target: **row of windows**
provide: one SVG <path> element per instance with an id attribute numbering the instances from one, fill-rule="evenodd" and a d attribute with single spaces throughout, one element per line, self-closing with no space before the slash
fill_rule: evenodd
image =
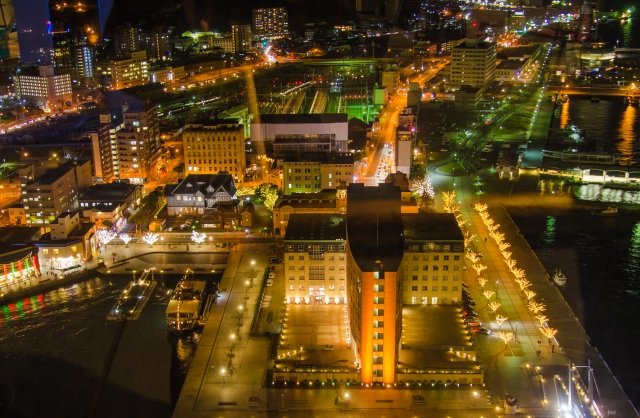
<path id="1" fill-rule="evenodd" d="M 207 162 L 206 158 L 205 160 L 201 159 L 192 159 L 194 160 L 188 159 L 186 164 L 207 164 Z M 221 159 L 219 164 L 237 164 L 239 160 L 235 159 Z M 208 159 L 208 164 L 218 164 L 218 160 L 216 159 Z"/>
<path id="2" fill-rule="evenodd" d="M 430 279 L 432 281 L 438 281 L 439 279 L 438 275 L 433 275 Z M 453 281 L 457 281 L 459 280 L 459 276 L 457 275 L 453 275 L 452 278 Z M 427 275 L 424 275 L 420 278 L 424 281 L 429 280 L 429 278 Z M 448 281 L 448 275 L 443 275 L 442 277 L 442 281 Z M 416 281 L 418 280 L 418 276 L 416 275 L 412 275 L 412 281 Z"/>
<path id="3" fill-rule="evenodd" d="M 335 261 L 335 256 L 333 255 L 328 255 L 327 258 L 328 261 Z M 295 261 L 295 256 L 293 255 L 289 255 L 288 257 L 288 261 Z M 299 261 L 304 261 L 305 259 L 305 255 L 299 255 L 298 258 Z M 338 258 L 339 261 L 344 261 L 345 258 L 344 255 L 339 255 Z"/>
<path id="4" fill-rule="evenodd" d="M 305 280 L 306 275 L 299 275 L 297 280 Z M 334 276 L 328 276 L 328 280 L 332 281 L 336 280 L 336 277 Z M 288 278 L 288 280 L 296 280 L 294 275 L 289 275 Z M 345 280 L 345 277 L 343 276 L 338 276 L 337 280 L 341 281 Z M 319 280 L 325 280 L 324 276 L 322 279 L 316 279 Z"/>
<path id="5" fill-rule="evenodd" d="M 289 285 L 289 291 L 295 291 L 296 289 L 296 285 L 291 284 L 293 285 Z M 299 291 L 303 291 L 305 290 L 305 286 L 303 285 L 299 285 L 298 288 Z M 334 285 L 330 285 L 328 289 L 329 290 L 333 291 L 335 290 L 335 286 Z M 340 286 L 338 290 L 344 292 L 345 290 L 345 286 Z M 308 291 L 313 292 L 315 287 L 311 286 L 310 285 Z M 324 290 L 324 287 L 320 287 L 317 289 L 321 292 L 325 291 Z"/>
<path id="6" fill-rule="evenodd" d="M 433 265 L 431 269 L 433 271 L 439 271 L 440 266 L 436 265 Z M 450 266 L 449 265 L 445 265 L 441 267 L 443 271 L 448 271 Z M 422 267 L 422 271 L 429 271 L 429 266 L 427 265 L 423 265 Z M 417 271 L 419 270 L 418 265 L 413 265 L 411 271 Z M 453 266 L 453 271 L 459 271 L 459 267 L 460 266 L 457 265 Z M 408 270 L 407 266 L 406 265 L 404 271 Z"/>
<path id="7" fill-rule="evenodd" d="M 447 286 L 443 286 L 440 288 L 437 286 L 432 286 L 430 291 L 449 291 Z M 410 291 L 418 291 L 419 286 L 412 286 Z M 452 286 L 451 291 L 455 291 L 454 292 L 459 290 L 458 286 Z M 428 286 L 422 286 L 421 289 L 423 291 L 429 291 Z"/>
<path id="8" fill-rule="evenodd" d="M 331 265 L 331 266 L 326 267 L 329 271 L 333 271 L 335 270 L 335 266 Z M 295 266 L 294 265 L 290 265 L 288 269 L 289 271 L 293 271 L 295 270 Z M 298 270 L 305 270 L 305 266 L 304 265 L 300 265 L 299 267 L 298 265 Z M 338 269 L 340 271 L 344 271 L 345 269 L 346 268 L 342 265 L 340 265 Z"/>
<path id="9" fill-rule="evenodd" d="M 343 252 L 345 251 L 345 244 L 333 245 L 328 245 L 326 246 L 321 244 L 319 245 L 307 245 L 309 246 L 301 245 L 296 246 L 288 243 L 287 247 L 287 251 L 290 252 L 295 251 L 296 247 L 298 251 L 305 251 L 310 250 L 325 251 L 325 249 L 328 251 L 335 251 L 337 250 Z"/>

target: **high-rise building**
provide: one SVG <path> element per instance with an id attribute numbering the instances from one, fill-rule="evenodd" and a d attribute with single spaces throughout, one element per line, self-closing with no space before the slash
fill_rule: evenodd
<path id="1" fill-rule="evenodd" d="M 81 41 L 75 45 L 73 50 L 74 56 L 74 66 L 76 79 L 81 83 L 85 84 L 91 80 L 94 80 L 96 75 L 95 70 L 95 47 L 84 41 Z"/>
<path id="2" fill-rule="evenodd" d="M 24 64 L 46 65 L 51 62 L 53 50 L 53 39 L 51 33 L 51 20 L 49 6 L 49 0 L 34 0 L 30 1 L 13 1 L 15 21 L 15 26 L 18 34 L 18 38 L 20 54 L 20 61 Z"/>
<path id="3" fill-rule="evenodd" d="M 53 40 L 52 61 L 55 74 L 63 74 L 65 73 L 74 75 L 75 71 L 74 59 L 73 52 L 75 44 L 75 40 L 70 32 L 66 31 L 57 31 L 52 33 Z"/>
<path id="4" fill-rule="evenodd" d="M 362 184 L 350 184 L 347 190 L 347 294 L 351 331 L 359 359 L 361 373 L 360 382 L 367 385 L 374 383 L 393 384 L 395 380 L 402 316 L 402 272 L 401 267 L 403 244 L 402 236 L 401 193 L 399 188 L 390 184 L 381 184 L 376 187 L 367 187 Z"/>
<path id="5" fill-rule="evenodd" d="M 118 178 L 127 179 L 134 183 L 141 183 L 146 181 L 151 169 L 157 160 L 159 155 L 161 145 L 157 115 L 157 107 L 149 106 L 136 102 L 123 107 L 123 127 L 116 132 L 118 168 Z"/>
<path id="6" fill-rule="evenodd" d="M 277 7 L 275 8 L 265 8 L 253 9 L 252 14 L 252 21 L 254 34 L 259 37 L 268 38 L 278 38 L 287 36 L 289 31 L 288 24 L 288 14 L 286 8 L 282 7 Z"/>
<path id="7" fill-rule="evenodd" d="M 247 24 L 231 24 L 231 34 L 233 45 L 234 53 L 245 53 L 250 51 L 252 40 L 252 34 L 251 25 Z"/>
<path id="8" fill-rule="evenodd" d="M 28 224 L 51 224 L 61 213 L 76 210 L 78 206 L 77 196 L 80 190 L 91 185 L 92 178 L 90 161 L 67 161 L 59 166 L 49 170 L 39 177 L 31 181 L 26 181 L 22 187 L 22 199 Z"/>
<path id="9" fill-rule="evenodd" d="M 99 116 L 99 125 L 95 132 L 91 132 L 90 136 L 92 145 L 92 159 L 94 171 L 94 177 L 98 183 L 108 183 L 114 180 L 115 176 L 114 165 L 114 159 L 117 158 L 117 153 L 114 153 L 114 144 L 111 137 L 112 132 L 111 123 L 111 114 L 104 114 Z"/>
<path id="10" fill-rule="evenodd" d="M 109 65 L 109 74 L 111 78 L 111 90 L 117 90 L 149 83 L 149 66 L 146 51 L 135 51 L 130 54 L 130 58 L 116 60 L 112 60 Z"/>
<path id="11" fill-rule="evenodd" d="M 167 55 L 168 51 L 168 35 L 162 31 L 157 29 L 144 33 L 142 36 L 144 47 L 150 60 L 154 61 L 161 60 L 165 59 Z"/>
<path id="12" fill-rule="evenodd" d="M 188 174 L 216 174 L 223 172 L 231 174 L 236 182 L 244 180 L 246 166 L 244 132 L 242 125 L 232 120 L 221 120 L 211 125 L 194 124 L 185 126 L 182 133 L 184 151 L 183 156 L 186 170 Z"/>
<path id="13" fill-rule="evenodd" d="M 577 40 L 580 42 L 589 42 L 591 39 L 591 30 L 593 23 L 593 10 L 592 6 L 588 0 L 585 0 L 581 8 L 580 19 L 580 24 L 578 30 Z"/>
<path id="14" fill-rule="evenodd" d="M 496 62 L 496 44 L 468 38 L 465 42 L 457 46 L 452 49 L 450 82 L 452 87 L 459 88 L 462 86 L 469 86 L 479 88 L 483 88 L 493 81 L 495 76 Z"/>
<path id="15" fill-rule="evenodd" d="M 141 48 L 141 40 L 142 36 L 140 31 L 137 27 L 127 24 L 125 26 L 119 27 L 114 31 L 114 50 L 116 58 L 127 58 L 131 56 L 134 51 L 139 51 Z"/>

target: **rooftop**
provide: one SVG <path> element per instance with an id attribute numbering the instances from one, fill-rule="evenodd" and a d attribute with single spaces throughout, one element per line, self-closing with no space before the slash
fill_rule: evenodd
<path id="1" fill-rule="evenodd" d="M 273 208 L 280 208 L 283 206 L 303 207 L 334 208 L 336 207 L 336 190 L 324 190 L 316 193 L 296 193 L 289 195 L 284 195 L 279 198 Z"/>
<path id="2" fill-rule="evenodd" d="M 254 119 L 253 123 L 282 124 L 299 124 L 314 123 L 318 124 L 327 123 L 348 123 L 348 115 L 345 113 L 337 113 L 335 114 L 263 114 L 258 118 Z"/>
<path id="3" fill-rule="evenodd" d="M 452 213 L 419 213 L 417 214 L 406 214 L 402 216 L 404 231 L 404 240 L 410 240 L 423 241 L 427 240 L 440 241 L 463 241 L 464 237 Z"/>
<path id="4" fill-rule="evenodd" d="M 342 240 L 346 240 L 346 233 L 345 216 L 336 214 L 292 214 L 289 219 L 285 237 L 285 241 L 290 240 L 316 240 L 321 241 Z"/>
<path id="5" fill-rule="evenodd" d="M 172 189 L 165 187 L 165 192 L 167 195 L 182 194 L 194 194 L 199 191 L 204 195 L 208 194 L 207 190 L 210 186 L 215 192 L 222 188 L 233 197 L 235 195 L 236 189 L 233 181 L 233 177 L 229 174 L 190 174 Z"/>
<path id="6" fill-rule="evenodd" d="M 79 200 L 109 200 L 111 201 L 124 200 L 132 193 L 134 193 L 140 186 L 126 183 L 112 182 L 114 183 L 102 184 L 97 184 L 84 189 L 79 196 Z"/>

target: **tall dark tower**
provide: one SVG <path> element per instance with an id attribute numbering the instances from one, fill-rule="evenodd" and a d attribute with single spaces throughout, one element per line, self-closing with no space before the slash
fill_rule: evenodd
<path id="1" fill-rule="evenodd" d="M 591 30 L 593 23 L 593 9 L 591 5 L 588 0 L 585 0 L 582 6 L 581 10 L 580 25 L 578 31 L 577 40 L 580 42 L 589 42 L 591 39 Z"/>

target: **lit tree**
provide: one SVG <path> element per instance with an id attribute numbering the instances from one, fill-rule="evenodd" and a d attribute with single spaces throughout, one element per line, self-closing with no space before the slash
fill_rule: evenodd
<path id="1" fill-rule="evenodd" d="M 536 293 L 528 289 L 526 289 L 525 288 L 524 293 L 527 298 L 527 300 L 531 300 L 532 298 L 536 296 Z"/>
<path id="2" fill-rule="evenodd" d="M 113 231 L 105 229 L 101 229 L 96 232 L 96 233 L 98 240 L 100 244 L 105 246 L 115 238 L 116 238 L 117 234 Z"/>
<path id="3" fill-rule="evenodd" d="M 159 239 L 159 234 L 151 232 L 147 232 L 143 235 L 142 239 L 143 241 L 151 246 L 156 243 Z"/>
<path id="4" fill-rule="evenodd" d="M 485 227 L 489 228 L 493 227 L 495 223 L 493 219 L 488 217 L 484 220 Z"/>
<path id="5" fill-rule="evenodd" d="M 474 205 L 474 209 L 479 212 L 485 212 L 487 209 L 487 205 L 483 203 L 475 203 Z"/>
<path id="6" fill-rule="evenodd" d="M 485 290 L 483 293 L 483 294 L 486 298 L 488 300 L 495 295 L 495 291 L 491 290 Z"/>
<path id="7" fill-rule="evenodd" d="M 427 177 L 413 179 L 410 184 L 410 190 L 417 196 L 422 199 L 426 199 L 431 200 L 435 199 L 435 192 L 429 176 L 425 176 Z"/>
<path id="8" fill-rule="evenodd" d="M 505 343 L 505 349 L 508 344 L 508 343 L 514 339 L 514 335 L 513 332 L 507 331 L 508 332 L 502 331 L 498 331 L 497 334 L 500 339 Z"/>
<path id="9" fill-rule="evenodd" d="M 511 246 L 510 244 L 506 242 L 501 242 L 503 243 L 498 244 L 499 249 L 502 253 L 503 252 Z"/>
<path id="10" fill-rule="evenodd" d="M 498 324 L 498 328 L 500 329 L 502 325 L 508 318 L 508 317 L 498 314 L 495 319 L 497 324 Z"/>
<path id="11" fill-rule="evenodd" d="M 548 320 L 548 317 L 543 314 L 538 314 L 537 316 L 536 314 L 536 319 L 537 319 L 540 325 L 540 327 L 544 327 Z"/>
<path id="12" fill-rule="evenodd" d="M 530 301 L 528 305 L 530 311 L 534 313 L 535 314 L 542 313 L 546 311 L 546 306 L 542 304 L 535 301 Z"/>
<path id="13" fill-rule="evenodd" d="M 505 259 L 505 262 L 510 270 L 514 268 L 516 264 L 515 260 L 511 259 Z"/>
<path id="14" fill-rule="evenodd" d="M 499 224 L 490 224 L 488 225 L 487 226 L 488 231 L 489 229 L 490 234 L 493 233 L 495 233 L 500 226 Z"/>
<path id="15" fill-rule="evenodd" d="M 194 243 L 198 244 L 202 244 L 207 238 L 207 234 L 203 232 L 198 232 L 194 230 L 192 232 L 191 239 Z"/>
<path id="16" fill-rule="evenodd" d="M 511 259 L 511 257 L 512 253 L 509 251 L 502 251 L 502 255 L 505 260 L 507 260 Z"/>
<path id="17" fill-rule="evenodd" d="M 480 275 L 482 272 L 483 271 L 487 269 L 487 266 L 483 264 L 477 263 L 472 266 L 478 275 Z"/>
<path id="18" fill-rule="evenodd" d="M 477 263 L 480 259 L 478 255 L 473 251 L 468 249 L 465 255 L 471 262 L 473 264 Z"/>
<path id="19" fill-rule="evenodd" d="M 522 279 L 517 283 L 519 283 L 521 290 L 525 291 L 524 290 L 531 286 L 531 282 L 526 279 Z"/>
<path id="20" fill-rule="evenodd" d="M 129 242 L 133 240 L 133 238 L 131 234 L 127 233 L 121 233 L 119 236 L 120 240 L 121 240 L 126 244 L 124 245 L 128 246 Z"/>
<path id="21" fill-rule="evenodd" d="M 499 309 L 501 305 L 500 303 L 496 301 L 493 301 L 489 303 L 488 306 L 492 311 L 494 313 Z"/>
<path id="22" fill-rule="evenodd" d="M 455 190 L 450 192 L 443 192 L 442 194 L 443 204 L 443 208 L 444 212 L 451 213 L 455 210 L 454 209 L 456 196 Z"/>
<path id="23" fill-rule="evenodd" d="M 264 205 L 268 210 L 272 210 L 279 196 L 279 190 L 277 185 L 269 183 L 263 183 L 258 186 L 255 191 L 255 195 L 261 199 L 262 199 Z"/>
<path id="24" fill-rule="evenodd" d="M 557 334 L 558 330 L 553 328 L 547 327 L 542 327 L 541 326 L 540 331 L 544 336 L 550 340 Z"/>
<path id="25" fill-rule="evenodd" d="M 525 273 L 523 269 L 519 268 L 516 268 L 515 266 L 511 268 L 511 271 L 514 276 L 517 280 L 520 279 L 520 280 L 525 278 Z"/>
<path id="26" fill-rule="evenodd" d="M 492 238 L 496 241 L 496 243 L 504 241 L 504 239 L 505 237 L 503 233 L 499 232 L 495 231 L 497 232 L 493 232 L 490 234 Z"/>
<path id="27" fill-rule="evenodd" d="M 477 235 L 473 234 L 469 231 L 466 231 L 464 235 L 464 245 L 466 249 L 471 243 L 476 236 Z"/>
<path id="28" fill-rule="evenodd" d="M 478 282 L 480 285 L 480 286 L 484 288 L 484 287 L 488 281 L 488 280 L 482 277 L 478 277 Z"/>

